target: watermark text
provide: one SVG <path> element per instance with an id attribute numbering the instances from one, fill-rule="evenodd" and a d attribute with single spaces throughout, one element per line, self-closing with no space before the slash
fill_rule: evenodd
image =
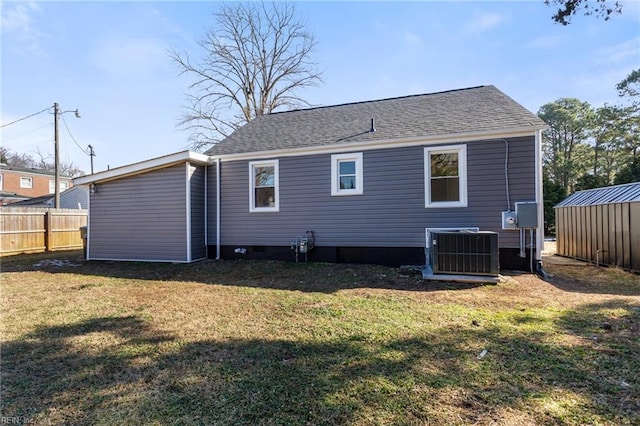
<path id="1" fill-rule="evenodd" d="M 0 425 L 14 425 L 31 424 L 35 424 L 35 419 L 30 418 L 22 416 L 0 416 Z"/>

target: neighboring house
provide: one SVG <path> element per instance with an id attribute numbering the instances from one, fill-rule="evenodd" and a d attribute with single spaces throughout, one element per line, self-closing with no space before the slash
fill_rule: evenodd
<path id="1" fill-rule="evenodd" d="M 24 200 L 28 199 L 28 197 L 22 196 L 16 193 L 7 192 L 3 191 L 0 191 L 0 206 L 11 204 L 15 202 Z"/>
<path id="2" fill-rule="evenodd" d="M 60 193 L 60 204 L 59 208 L 68 209 L 88 209 L 88 202 L 89 192 L 87 188 L 82 186 L 74 186 Z M 55 195 L 53 194 L 46 195 L 27 199 L 13 203 L 12 206 L 33 207 L 41 207 L 50 208 L 54 207 L 55 201 Z"/>
<path id="3" fill-rule="evenodd" d="M 44 170 L 15 166 L 9 166 L 5 164 L 0 164 L 0 191 L 15 194 L 21 199 L 32 198 L 55 193 L 55 176 L 54 172 Z M 73 185 L 73 178 L 60 176 L 60 192 L 64 191 Z"/>
<path id="4" fill-rule="evenodd" d="M 527 234 L 504 221 L 521 201 L 534 205 L 527 229 L 543 223 L 541 133 L 546 123 L 491 85 L 460 90 L 268 114 L 251 121 L 203 155 L 186 151 L 76 179 L 76 184 L 91 185 L 88 259 L 150 260 L 190 262 L 204 257 L 294 259 L 292 244 L 313 231 L 315 247 L 308 253 L 308 259 L 318 261 L 424 265 L 428 256 L 431 231 L 442 229 L 473 229 L 498 233 L 501 267 L 524 269 L 534 260 L 539 263 L 543 239 L 541 227 Z"/>

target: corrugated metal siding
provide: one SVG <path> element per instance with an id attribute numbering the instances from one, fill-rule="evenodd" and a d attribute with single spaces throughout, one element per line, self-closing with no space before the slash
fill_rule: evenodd
<path id="1" fill-rule="evenodd" d="M 467 153 L 468 177 L 468 208 L 426 209 L 424 197 L 424 147 L 413 147 L 365 151 L 363 159 L 364 175 L 364 195 L 332 197 L 330 185 L 330 154 L 280 158 L 280 211 L 273 213 L 249 213 L 249 181 L 247 161 L 223 162 L 221 166 L 223 202 L 221 209 L 222 222 L 221 237 L 224 245 L 287 246 L 300 234 L 308 230 L 315 231 L 316 245 L 354 247 L 424 247 L 424 227 L 464 227 L 477 226 L 481 229 L 500 232 L 500 247 L 519 247 L 518 232 L 501 230 L 501 212 L 507 208 L 504 173 L 505 144 L 501 141 L 476 141 L 468 144 Z M 535 200 L 534 163 L 534 136 L 524 138 L 514 138 L 509 141 L 510 158 L 509 171 L 511 202 Z M 215 197 L 209 197 L 210 213 L 215 209 Z"/>
<path id="2" fill-rule="evenodd" d="M 205 168 L 202 166 L 197 166 L 189 165 L 190 183 L 191 217 L 191 259 L 196 260 L 206 258 L 205 225 L 206 227 L 205 214 Z"/>
<path id="3" fill-rule="evenodd" d="M 90 205 L 90 241 L 89 254 L 92 259 L 149 260 L 166 261 L 187 261 L 186 232 L 186 175 L 185 164 L 168 168 L 98 184 L 96 194 L 91 194 Z"/>
<path id="4" fill-rule="evenodd" d="M 559 255 L 571 257 L 601 264 L 615 266 L 635 271 L 640 271 L 640 206 L 640 202 L 624 203 L 599 204 L 588 206 L 569 206 L 556 208 L 556 217 L 557 251 Z"/>

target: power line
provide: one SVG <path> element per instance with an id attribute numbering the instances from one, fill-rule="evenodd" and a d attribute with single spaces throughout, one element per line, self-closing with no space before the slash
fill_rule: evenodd
<path id="1" fill-rule="evenodd" d="M 64 114 L 60 114 L 61 117 L 64 125 L 69 135 L 78 148 L 86 155 L 90 155 L 90 153 L 88 153 L 86 149 L 82 148 L 78 142 L 76 141 L 69 128 L 64 118 Z"/>
<path id="2" fill-rule="evenodd" d="M 0 128 L 4 128 L 5 127 L 16 123 L 34 116 L 46 111 L 50 109 L 52 107 L 48 107 L 40 111 L 27 116 L 11 122 L 1 125 Z"/>
<path id="3" fill-rule="evenodd" d="M 31 130 L 25 133 L 20 134 L 9 138 L 3 138 L 2 140 L 3 142 L 7 142 L 16 139 L 23 137 L 42 129 L 46 127 L 52 127 L 52 123 L 49 123 L 44 125 L 37 128 Z"/>

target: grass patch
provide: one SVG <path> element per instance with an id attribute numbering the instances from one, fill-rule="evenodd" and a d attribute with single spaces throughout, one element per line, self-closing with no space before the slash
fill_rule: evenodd
<path id="1" fill-rule="evenodd" d="M 2 263 L 2 416 L 27 418 L 37 422 L 105 424 L 137 423 L 152 424 L 515 424 L 640 424 L 640 287 L 632 274 L 621 295 L 606 289 L 606 281 L 586 281 L 567 275 L 545 282 L 528 275 L 516 276 L 496 286 L 461 286 L 427 283 L 392 268 L 362 265 L 297 264 L 276 262 L 203 262 L 192 265 L 84 262 L 74 253 L 12 257 Z M 66 257 L 80 266 L 32 267 L 41 259 Z"/>

